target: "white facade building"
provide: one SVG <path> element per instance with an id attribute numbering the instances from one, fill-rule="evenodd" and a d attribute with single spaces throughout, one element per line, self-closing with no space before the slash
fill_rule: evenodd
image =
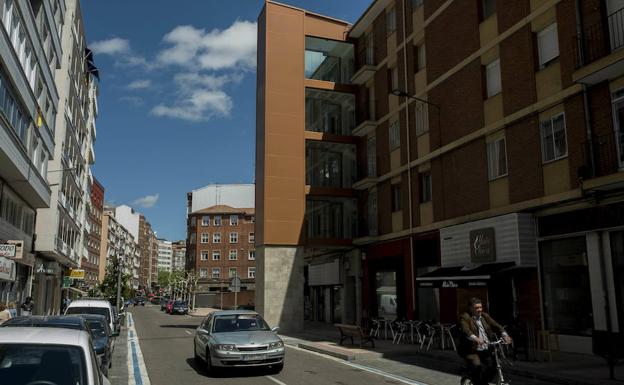
<path id="1" fill-rule="evenodd" d="M 138 243 L 139 237 L 139 230 L 140 218 L 141 214 L 134 211 L 134 209 L 129 206 L 125 205 L 121 205 L 114 208 L 114 214 L 117 221 L 125 227 L 133 236 Z"/>
<path id="2" fill-rule="evenodd" d="M 118 258 L 122 261 L 123 267 L 122 272 L 130 276 L 130 284 L 132 288 L 137 289 L 139 284 L 139 256 L 137 240 L 123 225 L 116 220 L 113 209 L 106 208 L 104 211 L 102 227 L 101 250 L 100 259 L 100 282 L 103 281 L 105 274 L 105 268 L 111 261 L 113 257 Z"/>
<path id="3" fill-rule="evenodd" d="M 172 270 L 173 250 L 172 246 L 172 242 L 164 239 L 158 239 L 158 271 L 166 271 L 171 272 Z"/>
<path id="4" fill-rule="evenodd" d="M 192 203 L 188 209 L 187 214 L 193 212 L 210 207 L 220 205 L 224 205 L 232 207 L 255 207 L 255 184 L 235 184 L 221 185 L 217 184 L 215 185 L 209 185 L 199 189 L 194 190 L 190 193 L 192 196 Z"/>

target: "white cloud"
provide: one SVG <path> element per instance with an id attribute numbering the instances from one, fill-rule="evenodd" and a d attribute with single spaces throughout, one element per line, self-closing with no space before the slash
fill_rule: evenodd
<path id="1" fill-rule="evenodd" d="M 161 104 L 154 107 L 151 112 L 154 116 L 176 118 L 189 121 L 196 122 L 209 120 L 211 117 L 218 116 L 224 117 L 229 115 L 233 105 L 231 97 L 221 90 L 203 90 L 199 89 L 191 92 L 182 96 L 172 106 L 168 106 Z"/>
<path id="2" fill-rule="evenodd" d="M 131 90 L 145 89 L 151 87 L 151 80 L 147 79 L 140 79 L 134 81 L 129 84 L 128 84 L 127 88 Z"/>
<path id="3" fill-rule="evenodd" d="M 125 39 L 117 38 L 112 38 L 107 40 L 97 41 L 90 44 L 90 48 L 97 54 L 116 55 L 121 54 L 125 54 L 130 52 L 130 48 L 129 41 Z"/>
<path id="4" fill-rule="evenodd" d="M 159 198 L 159 194 L 158 193 L 153 195 L 148 195 L 144 197 L 139 198 L 132 202 L 132 204 L 138 206 L 142 208 L 150 208 L 154 206 L 157 202 Z"/>
<path id="5" fill-rule="evenodd" d="M 132 105 L 137 106 L 137 107 L 142 106 L 146 103 L 144 101 L 141 97 L 133 96 L 123 96 L 119 98 L 119 101 L 127 103 L 131 103 Z"/>
<path id="6" fill-rule="evenodd" d="M 236 68 L 243 69 L 252 69 L 256 67 L 257 23 L 248 21 L 237 20 L 229 28 L 222 30 L 215 29 L 209 32 L 190 26 L 178 26 L 164 36 L 163 41 L 171 46 L 160 52 L 157 60 L 164 65 L 178 65 L 207 70 L 219 70 Z"/>

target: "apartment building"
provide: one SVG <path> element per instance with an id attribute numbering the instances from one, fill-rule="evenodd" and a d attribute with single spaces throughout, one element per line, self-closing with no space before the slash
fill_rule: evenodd
<path id="1" fill-rule="evenodd" d="M 61 277 L 69 274 L 70 269 L 80 267 L 82 257 L 87 255 L 87 207 L 89 200 L 90 166 L 94 163 L 95 119 L 97 115 L 97 98 L 98 86 L 97 71 L 93 65 L 92 55 L 87 55 L 86 39 L 79 0 L 65 0 L 64 27 L 60 36 L 62 52 L 60 67 L 56 69 L 55 77 L 59 98 L 58 105 L 64 108 L 56 116 L 54 139 L 56 145 L 54 155 L 48 162 L 47 177 L 51 187 L 50 208 L 37 210 L 35 251 L 37 259 L 33 284 L 33 297 L 37 298 L 36 305 L 36 313 L 51 314 L 58 313 L 60 306 L 60 297 Z"/>
<path id="2" fill-rule="evenodd" d="M 258 307 L 271 322 L 291 323 L 300 329 L 303 317 L 331 322 L 341 320 L 361 322 L 372 317 L 428 319 L 452 322 L 470 296 L 483 297 L 495 317 L 507 324 L 517 318 L 537 329 L 549 330 L 564 351 L 591 352 L 591 329 L 620 330 L 624 327 L 622 268 L 624 241 L 623 141 L 619 109 L 624 70 L 619 49 L 624 43 L 624 31 L 617 27 L 624 16 L 624 4 L 617 1 L 528 0 L 512 1 L 456 1 L 375 0 L 353 26 L 295 8 L 267 1 L 259 18 L 257 140 L 258 291 L 268 284 Z M 306 309 L 292 318 L 284 314 L 291 307 Z M 316 252 L 319 238 L 334 247 Z M 334 281 L 316 285 L 333 271 Z M 315 156 L 318 145 L 333 149 Z M 355 198 L 354 210 L 344 202 Z M 355 320 L 345 309 L 354 307 Z"/>
<path id="3" fill-rule="evenodd" d="M 173 264 L 173 249 L 172 242 L 164 239 L 159 238 L 157 239 L 158 245 L 158 260 L 157 267 L 158 271 L 164 271 L 171 272 Z"/>
<path id="4" fill-rule="evenodd" d="M 139 285 L 139 258 L 138 245 L 133 234 L 116 219 L 114 208 L 106 207 L 103 211 L 102 227 L 100 245 L 99 277 L 99 283 L 103 282 L 106 272 L 106 268 L 109 263 L 115 259 L 120 260 L 123 266 L 122 273 L 130 277 L 129 286 L 136 290 Z"/>
<path id="5" fill-rule="evenodd" d="M 47 178 L 48 172 L 48 160 L 55 154 L 55 128 L 59 102 L 59 92 L 54 81 L 55 72 L 60 66 L 61 52 L 61 38 L 66 9 L 64 1 L 48 0 L 36 2 L 3 1 L 0 5 L 0 121 L 0 243 L 2 250 L 0 257 L 0 300 L 4 303 L 11 301 L 20 302 L 31 293 L 32 269 L 35 265 L 34 248 L 34 238 L 36 209 L 51 207 L 51 185 Z"/>
<path id="6" fill-rule="evenodd" d="M 172 250 L 173 254 L 172 259 L 172 271 L 181 271 L 185 270 L 186 252 L 186 240 L 181 240 L 172 242 Z"/>
<path id="7" fill-rule="evenodd" d="M 255 303 L 255 220 L 254 199 L 254 185 L 243 184 L 241 185 L 210 185 L 187 194 L 187 263 L 186 270 L 194 270 L 198 277 L 198 293 L 203 293 L 211 306 L 219 306 L 221 299 L 216 297 L 216 293 L 228 292 L 232 278 L 237 277 L 241 279 L 241 291 L 238 295 L 238 304 Z M 224 302 L 233 305 L 233 296 L 228 296 Z M 207 204 L 212 206 L 201 207 Z"/>
<path id="8" fill-rule="evenodd" d="M 86 291 L 93 288 L 100 282 L 100 269 L 101 247 L 102 229 L 104 202 L 104 188 L 98 180 L 94 178 L 90 191 L 90 203 L 88 206 L 88 222 L 87 257 L 82 259 L 81 267 L 85 272 L 85 277 L 83 287 Z"/>

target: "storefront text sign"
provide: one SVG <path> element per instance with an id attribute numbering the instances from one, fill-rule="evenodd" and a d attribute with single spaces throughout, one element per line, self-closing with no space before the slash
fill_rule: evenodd
<path id="1" fill-rule="evenodd" d="M 22 240 L 9 240 L 6 242 L 10 245 L 14 245 L 15 247 L 15 252 L 13 256 L 14 259 L 22 259 L 24 254 L 24 241 Z"/>
<path id="2" fill-rule="evenodd" d="M 13 281 L 15 280 L 15 262 L 6 258 L 2 257 L 0 257 L 0 280 L 4 280 Z"/>
<path id="3" fill-rule="evenodd" d="M 0 244 L 0 256 L 3 257 L 14 257 L 16 253 L 16 245 L 12 244 Z"/>
<path id="4" fill-rule="evenodd" d="M 81 269 L 74 269 L 70 271 L 70 275 L 68 276 L 72 279 L 81 280 L 83 280 L 85 276 L 85 271 Z"/>
<path id="5" fill-rule="evenodd" d="M 58 264 L 53 263 L 49 262 L 48 263 L 42 262 L 37 262 L 35 268 L 35 273 L 38 274 L 44 274 L 53 275 L 57 273 L 58 269 Z"/>
<path id="6" fill-rule="evenodd" d="M 487 263 L 496 261 L 495 236 L 495 229 L 492 227 L 481 229 L 470 231 L 470 250 L 471 262 L 476 264 Z"/>

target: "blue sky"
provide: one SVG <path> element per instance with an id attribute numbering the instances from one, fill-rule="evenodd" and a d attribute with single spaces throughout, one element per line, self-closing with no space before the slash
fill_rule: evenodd
<path id="1" fill-rule="evenodd" d="M 253 183 L 255 155 L 255 103 L 256 19 L 265 1 L 257 0 L 131 0 L 83 0 L 82 7 L 88 44 L 95 52 L 95 61 L 100 70 L 99 117 L 97 121 L 96 163 L 93 168 L 94 174 L 106 189 L 105 200 L 113 204 L 128 204 L 146 216 L 159 236 L 172 240 L 185 239 L 186 192 L 213 183 Z M 373 0 L 319 0 L 315 1 L 293 0 L 285 3 L 351 22 L 355 22 Z"/>

